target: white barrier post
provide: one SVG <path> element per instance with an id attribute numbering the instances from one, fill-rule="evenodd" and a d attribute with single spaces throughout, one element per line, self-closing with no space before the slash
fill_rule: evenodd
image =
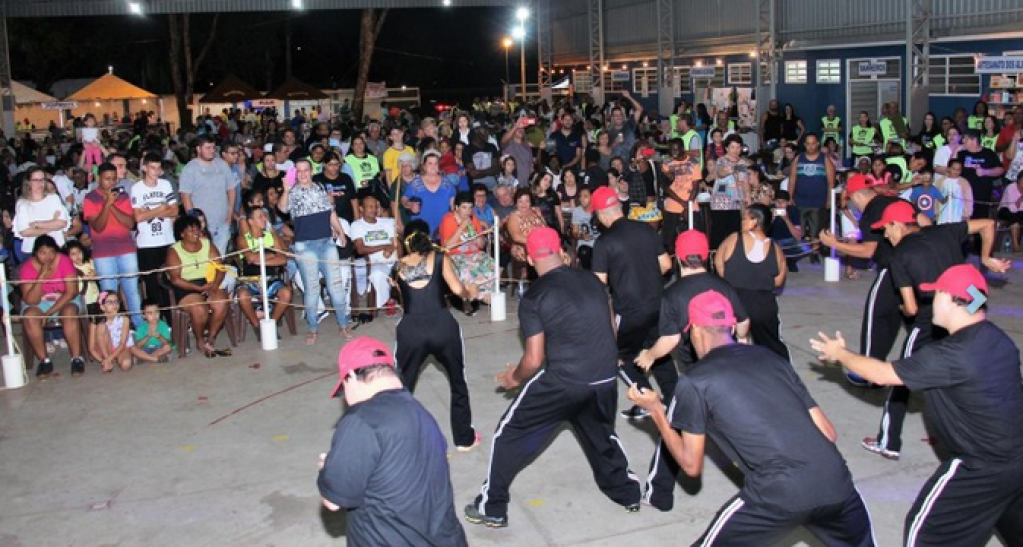
<path id="1" fill-rule="evenodd" d="M 264 317 L 260 322 L 260 330 L 261 346 L 264 351 L 271 351 L 278 349 L 277 324 L 272 318 L 271 309 L 269 303 L 268 287 L 266 270 L 265 251 L 263 236 L 260 236 L 259 241 L 260 277 L 261 295 L 262 293 Z M 266 232 L 264 229 L 264 236 Z"/>
<path id="2" fill-rule="evenodd" d="M 492 233 L 494 258 L 494 287 L 492 292 L 490 305 L 492 322 L 501 322 L 506 320 L 506 295 L 500 288 L 501 275 L 499 230 L 500 224 L 499 216 L 495 213 Z"/>
<path id="3" fill-rule="evenodd" d="M 688 230 L 696 229 L 694 225 L 694 210 L 693 206 L 695 202 L 691 199 L 688 203 Z"/>
<path id="4" fill-rule="evenodd" d="M 841 263 L 837 256 L 836 250 L 833 246 L 830 252 L 830 256 L 824 259 L 825 282 L 839 282 L 840 278 Z M 837 195 L 839 192 L 843 191 L 843 187 L 836 187 L 830 194 L 830 234 L 836 235 Z"/>
<path id="5" fill-rule="evenodd" d="M 4 381 L 6 389 L 13 389 L 25 386 L 28 381 L 28 377 L 22 356 L 14 352 L 14 341 L 10 317 L 11 312 L 8 293 L 9 288 L 4 265 L 0 262 L 0 299 L 2 297 L 3 323 L 7 344 L 7 354 L 1 357 Z"/>

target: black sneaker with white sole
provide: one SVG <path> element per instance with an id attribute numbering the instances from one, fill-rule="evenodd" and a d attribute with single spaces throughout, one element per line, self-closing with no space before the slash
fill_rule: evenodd
<path id="1" fill-rule="evenodd" d="M 632 419 L 639 420 L 649 418 L 649 411 L 638 406 L 634 406 L 626 410 L 620 411 L 620 416 L 627 419 Z"/>
<path id="2" fill-rule="evenodd" d="M 71 360 L 71 376 L 80 376 L 84 374 L 85 368 L 85 360 L 81 357 L 76 357 Z"/>
<path id="3" fill-rule="evenodd" d="M 470 503 L 464 507 L 465 516 L 467 521 L 474 524 L 482 524 L 488 527 L 495 528 L 501 528 L 509 526 L 507 516 L 499 517 L 483 515 L 479 512 L 474 503 Z"/>
<path id="4" fill-rule="evenodd" d="M 53 372 L 53 362 L 48 358 L 39 362 L 35 374 L 36 377 L 47 376 L 51 375 Z"/>

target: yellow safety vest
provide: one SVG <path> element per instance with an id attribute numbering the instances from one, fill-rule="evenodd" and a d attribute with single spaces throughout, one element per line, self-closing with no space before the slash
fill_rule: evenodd
<path id="1" fill-rule="evenodd" d="M 979 131 L 983 130 L 983 126 L 985 118 L 972 115 L 968 117 L 968 129 L 975 129 Z"/>
<path id="2" fill-rule="evenodd" d="M 683 143 L 683 148 L 687 153 L 690 149 L 690 144 L 694 137 L 698 137 L 698 134 L 695 130 L 691 129 L 689 131 L 681 136 Z M 702 152 L 699 155 L 699 164 L 702 171 L 704 164 L 704 160 Z"/>
<path id="3" fill-rule="evenodd" d="M 904 182 L 908 181 L 909 177 L 909 170 L 906 162 L 905 157 L 899 156 L 895 156 L 893 157 L 889 157 L 885 159 L 886 164 L 892 165 L 896 165 L 899 167 L 902 174 L 900 182 Z"/>
<path id="4" fill-rule="evenodd" d="M 888 143 L 895 138 L 902 138 L 895 132 L 894 125 L 889 119 L 885 118 L 881 120 L 880 125 L 882 133 L 883 143 L 884 147 L 887 148 Z M 908 120 L 903 116 L 903 123 L 908 127 Z"/>
<path id="5" fill-rule="evenodd" d="M 830 120 L 825 116 L 821 118 L 821 124 L 823 129 L 822 134 L 822 141 L 826 141 L 829 137 L 834 139 L 836 143 L 841 142 L 841 133 L 838 131 L 841 124 L 841 118 L 836 116 L 833 120 Z"/>
<path id="6" fill-rule="evenodd" d="M 872 126 L 865 127 L 858 125 L 852 129 L 852 138 L 855 143 L 870 143 L 874 141 L 876 133 L 876 129 Z M 857 155 L 871 155 L 873 151 L 872 145 L 854 144 L 852 148 L 853 153 Z"/>
<path id="7" fill-rule="evenodd" d="M 995 151 L 996 144 L 998 139 L 998 134 L 992 137 L 982 136 L 980 140 L 982 147 L 990 150 Z"/>

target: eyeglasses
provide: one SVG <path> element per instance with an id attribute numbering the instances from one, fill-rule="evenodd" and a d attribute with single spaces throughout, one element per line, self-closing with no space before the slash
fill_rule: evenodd
<path id="1" fill-rule="evenodd" d="M 119 304 L 119 300 L 115 299 L 106 299 L 104 302 L 104 304 L 108 305 L 113 304 Z"/>
<path id="2" fill-rule="evenodd" d="M 32 182 L 45 182 L 48 180 L 45 178 L 30 178 L 29 180 Z"/>

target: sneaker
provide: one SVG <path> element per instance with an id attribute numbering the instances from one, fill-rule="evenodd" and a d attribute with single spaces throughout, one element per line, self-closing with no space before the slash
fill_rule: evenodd
<path id="1" fill-rule="evenodd" d="M 634 406 L 626 410 L 621 411 L 620 414 L 623 418 L 630 419 L 645 419 L 649 417 L 649 411 L 638 406 Z"/>
<path id="2" fill-rule="evenodd" d="M 390 317 L 394 317 L 397 313 L 397 307 L 396 303 L 394 299 L 389 299 L 384 307 L 386 316 Z"/>
<path id="3" fill-rule="evenodd" d="M 71 360 L 71 376 L 80 376 L 84 373 L 85 369 L 85 363 L 83 357 L 76 357 Z"/>
<path id="4" fill-rule="evenodd" d="M 900 458 L 900 452 L 887 449 L 881 446 L 877 439 L 868 437 L 863 439 L 861 442 L 861 446 L 866 450 L 872 453 L 877 454 L 889 460 L 898 461 Z"/>
<path id="5" fill-rule="evenodd" d="M 845 376 L 848 382 L 852 385 L 858 387 L 872 387 L 874 384 L 855 374 L 850 372 L 846 372 Z"/>
<path id="6" fill-rule="evenodd" d="M 53 365 L 51 360 L 48 358 L 38 363 L 35 375 L 36 377 L 47 376 L 51 375 L 53 371 Z"/>
<path id="7" fill-rule="evenodd" d="M 467 446 L 456 446 L 456 450 L 462 453 L 466 453 L 471 451 L 475 448 L 480 445 L 482 440 L 482 436 L 477 432 L 475 435 L 474 441 L 471 445 Z"/>
<path id="8" fill-rule="evenodd" d="M 503 528 L 508 526 L 508 521 L 507 516 L 499 517 L 483 515 L 477 509 L 474 503 L 467 505 L 464 509 L 464 513 L 467 521 L 473 524 L 483 524 L 488 527 L 495 528 Z"/>
<path id="9" fill-rule="evenodd" d="M 636 503 L 625 506 L 625 509 L 627 513 L 637 513 L 640 511 L 641 505 L 640 503 Z"/>

